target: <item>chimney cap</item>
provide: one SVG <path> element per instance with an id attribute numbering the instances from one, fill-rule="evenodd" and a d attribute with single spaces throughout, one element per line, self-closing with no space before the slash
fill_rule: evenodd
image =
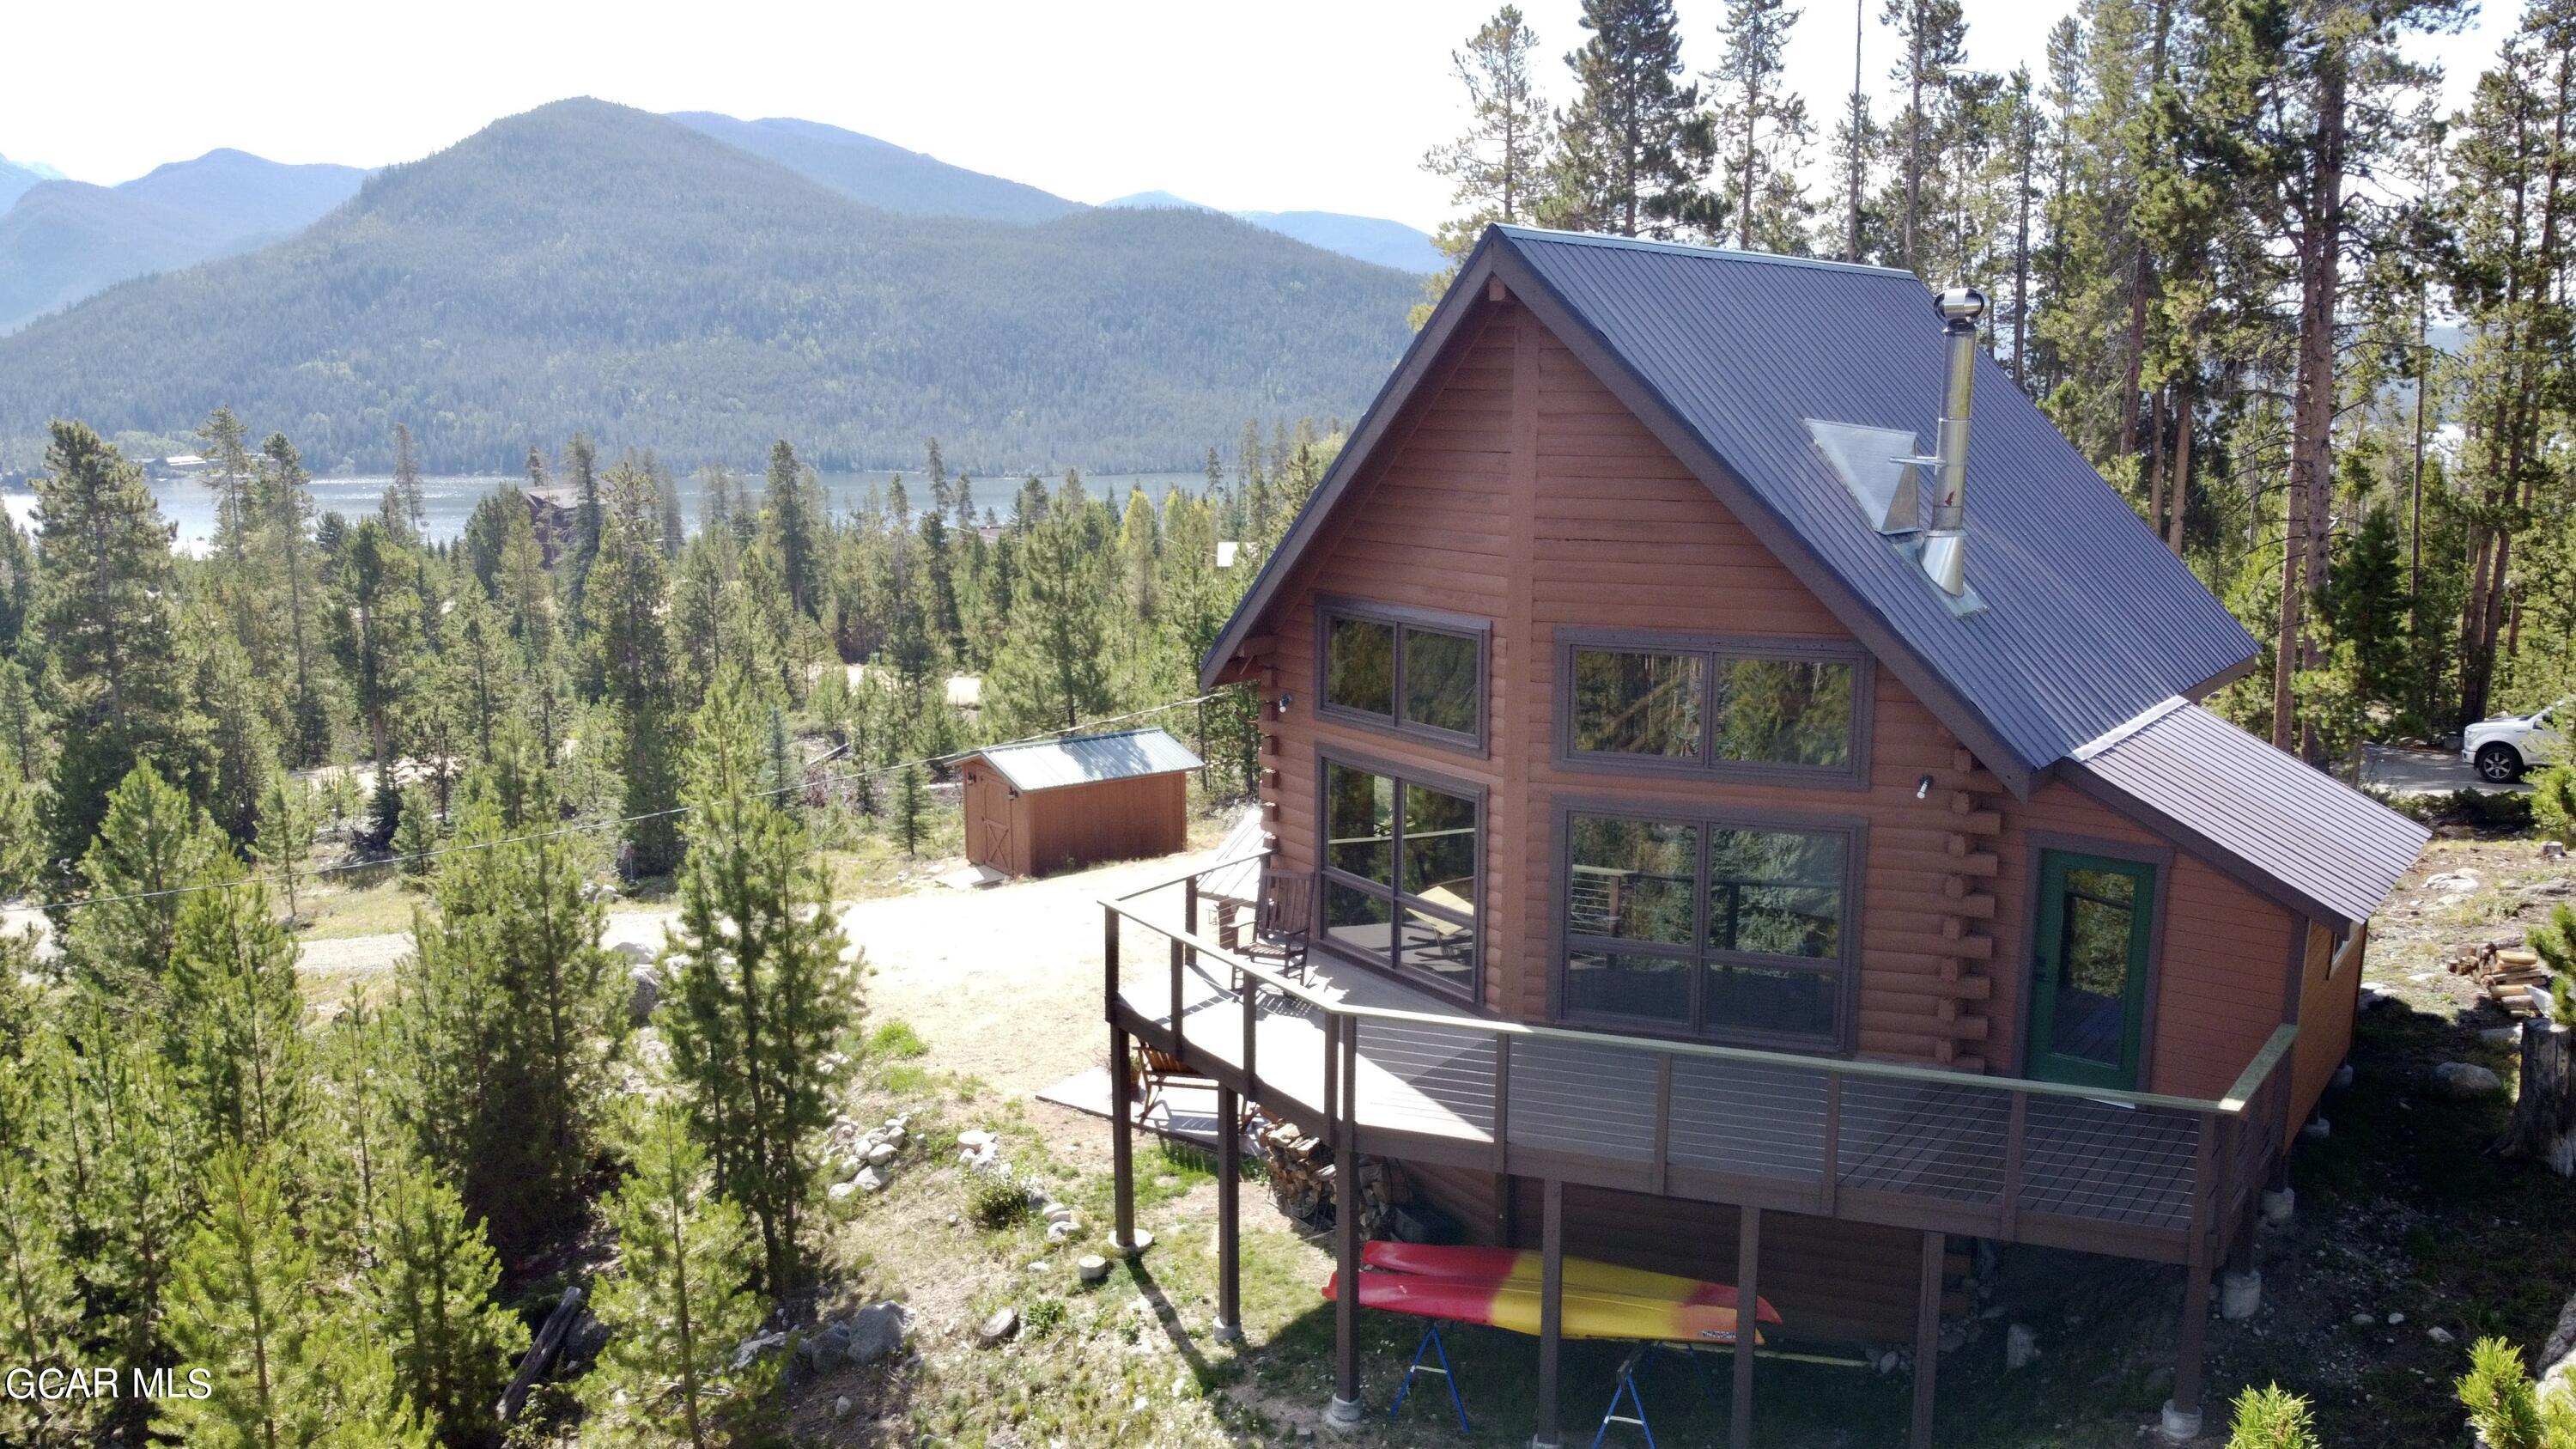
<path id="1" fill-rule="evenodd" d="M 1986 310 L 1987 298 L 1981 290 L 1963 283 L 1943 289 L 1935 298 L 1936 310 L 1951 328 L 1972 328 Z"/>

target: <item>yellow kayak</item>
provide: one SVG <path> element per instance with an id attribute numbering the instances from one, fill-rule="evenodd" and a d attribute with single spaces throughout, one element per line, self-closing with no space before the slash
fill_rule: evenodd
<path id="1" fill-rule="evenodd" d="M 1394 1272 L 1479 1281 L 1506 1282 L 1536 1288 L 1543 1280 L 1543 1256 L 1536 1251 L 1372 1240 L 1363 1246 L 1363 1263 L 1369 1267 Z M 1562 1282 L 1567 1290 L 1603 1291 L 1626 1296 L 1735 1308 L 1740 1304 L 1735 1286 L 1571 1256 L 1562 1259 Z M 1780 1324 L 1781 1316 L 1767 1300 L 1757 1303 L 1760 1323 Z"/>
<path id="2" fill-rule="evenodd" d="M 1508 1280 L 1475 1280 L 1393 1272 L 1362 1272 L 1358 1300 L 1365 1307 L 1435 1319 L 1484 1324 L 1531 1336 L 1541 1333 L 1541 1294 L 1538 1284 Z M 1561 1335 L 1573 1339 L 1644 1340 L 1731 1345 L 1738 1334 L 1735 1308 L 1633 1295 L 1568 1285 L 1561 1291 Z M 1323 1287 L 1326 1299 L 1338 1297 L 1338 1272 Z"/>

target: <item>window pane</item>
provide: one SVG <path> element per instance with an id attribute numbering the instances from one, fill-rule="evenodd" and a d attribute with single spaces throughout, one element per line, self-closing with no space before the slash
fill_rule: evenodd
<path id="1" fill-rule="evenodd" d="M 1570 1014 L 1607 1014 L 1646 1019 L 1688 1028 L 1691 962 L 1669 958 L 1576 951 L 1568 957 L 1563 1000 Z"/>
<path id="2" fill-rule="evenodd" d="M 1393 782 L 1387 778 L 1337 764 L 1328 764 L 1326 797 L 1327 861 L 1333 868 L 1392 886 Z"/>
<path id="3" fill-rule="evenodd" d="M 1477 868 L 1477 807 L 1473 800 L 1409 783 L 1404 786 L 1404 892 L 1455 913 L 1473 914 Z"/>
<path id="4" fill-rule="evenodd" d="M 1408 908 L 1404 913 L 1399 962 L 1402 968 L 1428 973 L 1457 990 L 1471 989 L 1475 959 L 1475 928 Z"/>
<path id="5" fill-rule="evenodd" d="M 1578 752 L 1610 752 L 1689 759 L 1698 757 L 1704 660 L 1698 655 L 1587 649 L 1573 650 L 1572 748 Z"/>
<path id="6" fill-rule="evenodd" d="M 1711 835 L 1708 944 L 1713 949 L 1814 959 L 1839 957 L 1845 847 L 1840 835 L 1720 828 Z"/>
<path id="7" fill-rule="evenodd" d="M 1569 932 L 1679 945 L 1691 944 L 1693 925 L 1692 895 L 1696 869 L 1698 829 L 1690 825 L 1575 815 L 1570 831 L 1571 871 L 1566 921 Z"/>
<path id="8" fill-rule="evenodd" d="M 1478 642 L 1470 637 L 1407 628 L 1404 633 L 1405 719 L 1411 723 L 1467 734 L 1476 733 L 1480 685 L 1477 668 Z"/>
<path id="9" fill-rule="evenodd" d="M 2063 964 L 2053 1003 L 2051 1048 L 2058 1052 L 2116 1065 L 2122 1061 L 2126 1043 L 2126 1009 L 2131 965 L 2130 947 L 2134 917 L 2135 879 L 2125 873 L 2072 869 L 2066 871 L 2061 956 Z"/>
<path id="10" fill-rule="evenodd" d="M 1818 1037 L 1833 1036 L 1833 978 L 1825 972 L 1713 962 L 1708 968 L 1707 1025 L 1710 1030 L 1749 1030 Z"/>
<path id="11" fill-rule="evenodd" d="M 1393 718 L 1394 625 L 1373 621 L 1335 617 L 1329 621 L 1325 675 L 1325 697 L 1328 704 Z"/>
<path id="12" fill-rule="evenodd" d="M 1390 955 L 1391 907 L 1386 900 L 1328 879 L 1324 893 L 1324 928 L 1327 938 L 1385 965 Z"/>
<path id="13" fill-rule="evenodd" d="M 1849 663 L 1756 658 L 1720 660 L 1717 694 L 1716 754 L 1723 760 L 1839 768 L 1851 763 L 1853 667 Z"/>

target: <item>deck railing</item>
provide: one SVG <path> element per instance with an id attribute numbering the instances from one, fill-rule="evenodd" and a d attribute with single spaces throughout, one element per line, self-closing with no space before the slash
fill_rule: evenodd
<path id="1" fill-rule="evenodd" d="M 1453 1013 L 1398 1010 L 1340 1001 L 1241 956 L 1202 929 L 1203 881 L 1258 879 L 1260 856 L 1231 860 L 1104 901 L 1105 1002 L 1111 1022 L 1152 1049 L 1362 1151 L 1581 1183 L 2164 1260 L 2207 1263 L 2252 1201 L 2281 1146 L 2294 1026 L 2276 1028 L 2224 1097 L 2211 1100 L 1574 1030 Z M 1161 970 L 1131 971 L 1122 960 L 1122 926 L 1163 939 Z M 1279 1028 L 1307 1022 L 1320 1045 Z"/>

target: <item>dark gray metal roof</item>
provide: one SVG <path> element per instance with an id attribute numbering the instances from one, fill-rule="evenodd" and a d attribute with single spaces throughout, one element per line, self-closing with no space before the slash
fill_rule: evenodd
<path id="1" fill-rule="evenodd" d="M 1505 246 L 1845 589 L 1959 698 L 2034 773 L 2167 696 L 2194 694 L 2253 658 L 2257 644 L 1989 357 L 1978 358 L 1966 497 L 1968 580 L 1987 607 L 1961 618 L 1913 562 L 1877 535 L 1818 451 L 1805 419 L 1914 431 L 1929 445 L 1941 406 L 1946 357 L 1941 328 L 1924 285 L 1908 272 L 1502 227 L 1485 244 Z"/>
<path id="2" fill-rule="evenodd" d="M 2425 828 L 2199 707 L 2175 698 L 2079 749 L 2066 775 L 2070 782 L 2159 827 L 2216 864 L 2234 863 L 2248 884 L 2310 915 L 2346 927 L 2367 919 L 2414 862 L 2429 833 Z"/>
<path id="3" fill-rule="evenodd" d="M 1162 729 L 1145 729 L 990 747 L 977 753 L 1016 789 L 1026 792 L 1202 768 L 1203 761 Z"/>

